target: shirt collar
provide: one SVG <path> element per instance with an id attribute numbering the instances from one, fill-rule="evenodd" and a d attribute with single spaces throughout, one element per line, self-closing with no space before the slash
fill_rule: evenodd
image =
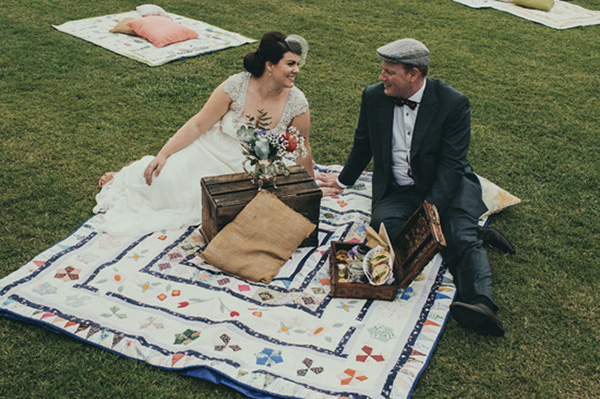
<path id="1" fill-rule="evenodd" d="M 427 81 L 425 78 L 422 87 L 413 95 L 407 100 L 409 100 L 417 102 L 419 104 L 420 104 L 423 96 Z"/>

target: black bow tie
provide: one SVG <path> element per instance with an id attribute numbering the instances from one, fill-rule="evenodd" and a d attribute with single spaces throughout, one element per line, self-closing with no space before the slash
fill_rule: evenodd
<path id="1" fill-rule="evenodd" d="M 397 106 L 401 106 L 406 105 L 412 110 L 413 110 L 417 107 L 418 103 L 414 101 L 406 99 L 401 97 L 396 97 L 398 98 L 394 98 L 395 105 Z"/>

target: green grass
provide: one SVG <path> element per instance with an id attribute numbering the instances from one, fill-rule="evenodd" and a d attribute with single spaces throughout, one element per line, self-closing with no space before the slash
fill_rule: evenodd
<path id="1" fill-rule="evenodd" d="M 168 10 L 255 38 L 272 29 L 303 35 L 311 46 L 308 62 L 297 82 L 311 103 L 313 155 L 319 164 L 343 163 L 350 148 L 363 87 L 377 81 L 380 63 L 373 50 L 400 37 L 417 37 L 432 49 L 430 76 L 442 79 L 469 96 L 472 106 L 472 136 L 470 160 L 477 172 L 522 198 L 524 202 L 495 216 L 491 225 L 505 232 L 518 249 L 513 257 L 489 250 L 494 276 L 494 292 L 507 333 L 503 339 L 480 337 L 460 328 L 450 319 L 412 398 L 595 398 L 600 390 L 599 219 L 600 125 L 599 99 L 600 25 L 558 31 L 493 9 L 475 10 L 447 0 L 256 0 L 174 0 L 158 3 Z M 200 108 L 212 90 L 226 77 L 242 69 L 242 56 L 255 47 L 250 45 L 152 68 L 55 30 L 50 26 L 71 20 L 133 10 L 138 3 L 130 1 L 35 0 L 20 2 L 0 0 L 0 276 L 7 276 L 42 251 L 65 237 L 91 216 L 99 176 L 145 154 L 155 154 L 169 136 Z M 0 398 L 242 398 L 233 389 L 159 370 L 34 326 L 0 318 Z M 573 0 L 575 4 L 600 11 L 599 0 Z"/>

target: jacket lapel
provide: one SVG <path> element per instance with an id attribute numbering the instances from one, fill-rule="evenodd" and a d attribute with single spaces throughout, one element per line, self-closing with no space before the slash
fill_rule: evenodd
<path id="1" fill-rule="evenodd" d="M 415 124 L 414 133 L 411 145 L 411 160 L 414 159 L 420 148 L 428 128 L 438 108 L 438 101 L 435 92 L 435 82 L 427 77 L 427 82 L 420 106 L 418 112 Z"/>
<path id="2" fill-rule="evenodd" d="M 379 109 L 378 123 L 380 124 L 379 129 L 381 133 L 381 149 L 383 156 L 383 167 L 385 171 L 391 171 L 392 149 L 393 123 L 394 119 L 394 111 L 395 105 L 392 98 L 382 93 Z"/>

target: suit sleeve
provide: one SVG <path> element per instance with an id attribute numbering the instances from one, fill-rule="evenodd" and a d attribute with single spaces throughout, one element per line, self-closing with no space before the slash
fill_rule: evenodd
<path id="1" fill-rule="evenodd" d="M 339 177 L 339 181 L 345 185 L 353 185 L 370 162 L 372 155 L 369 127 L 367 122 L 368 118 L 368 105 L 366 89 L 364 89 L 362 96 L 358 125 L 355 131 L 353 146 L 351 152 Z"/>
<path id="2" fill-rule="evenodd" d="M 430 190 L 425 199 L 436 206 L 441 214 L 445 211 L 458 191 L 463 176 L 468 165 L 467 156 L 470 140 L 470 107 L 468 97 L 461 95 L 453 100 L 453 109 L 449 112 L 447 121 L 444 125 L 444 129 L 441 149 L 440 154 L 440 161 L 437 167 L 435 180 Z"/>

